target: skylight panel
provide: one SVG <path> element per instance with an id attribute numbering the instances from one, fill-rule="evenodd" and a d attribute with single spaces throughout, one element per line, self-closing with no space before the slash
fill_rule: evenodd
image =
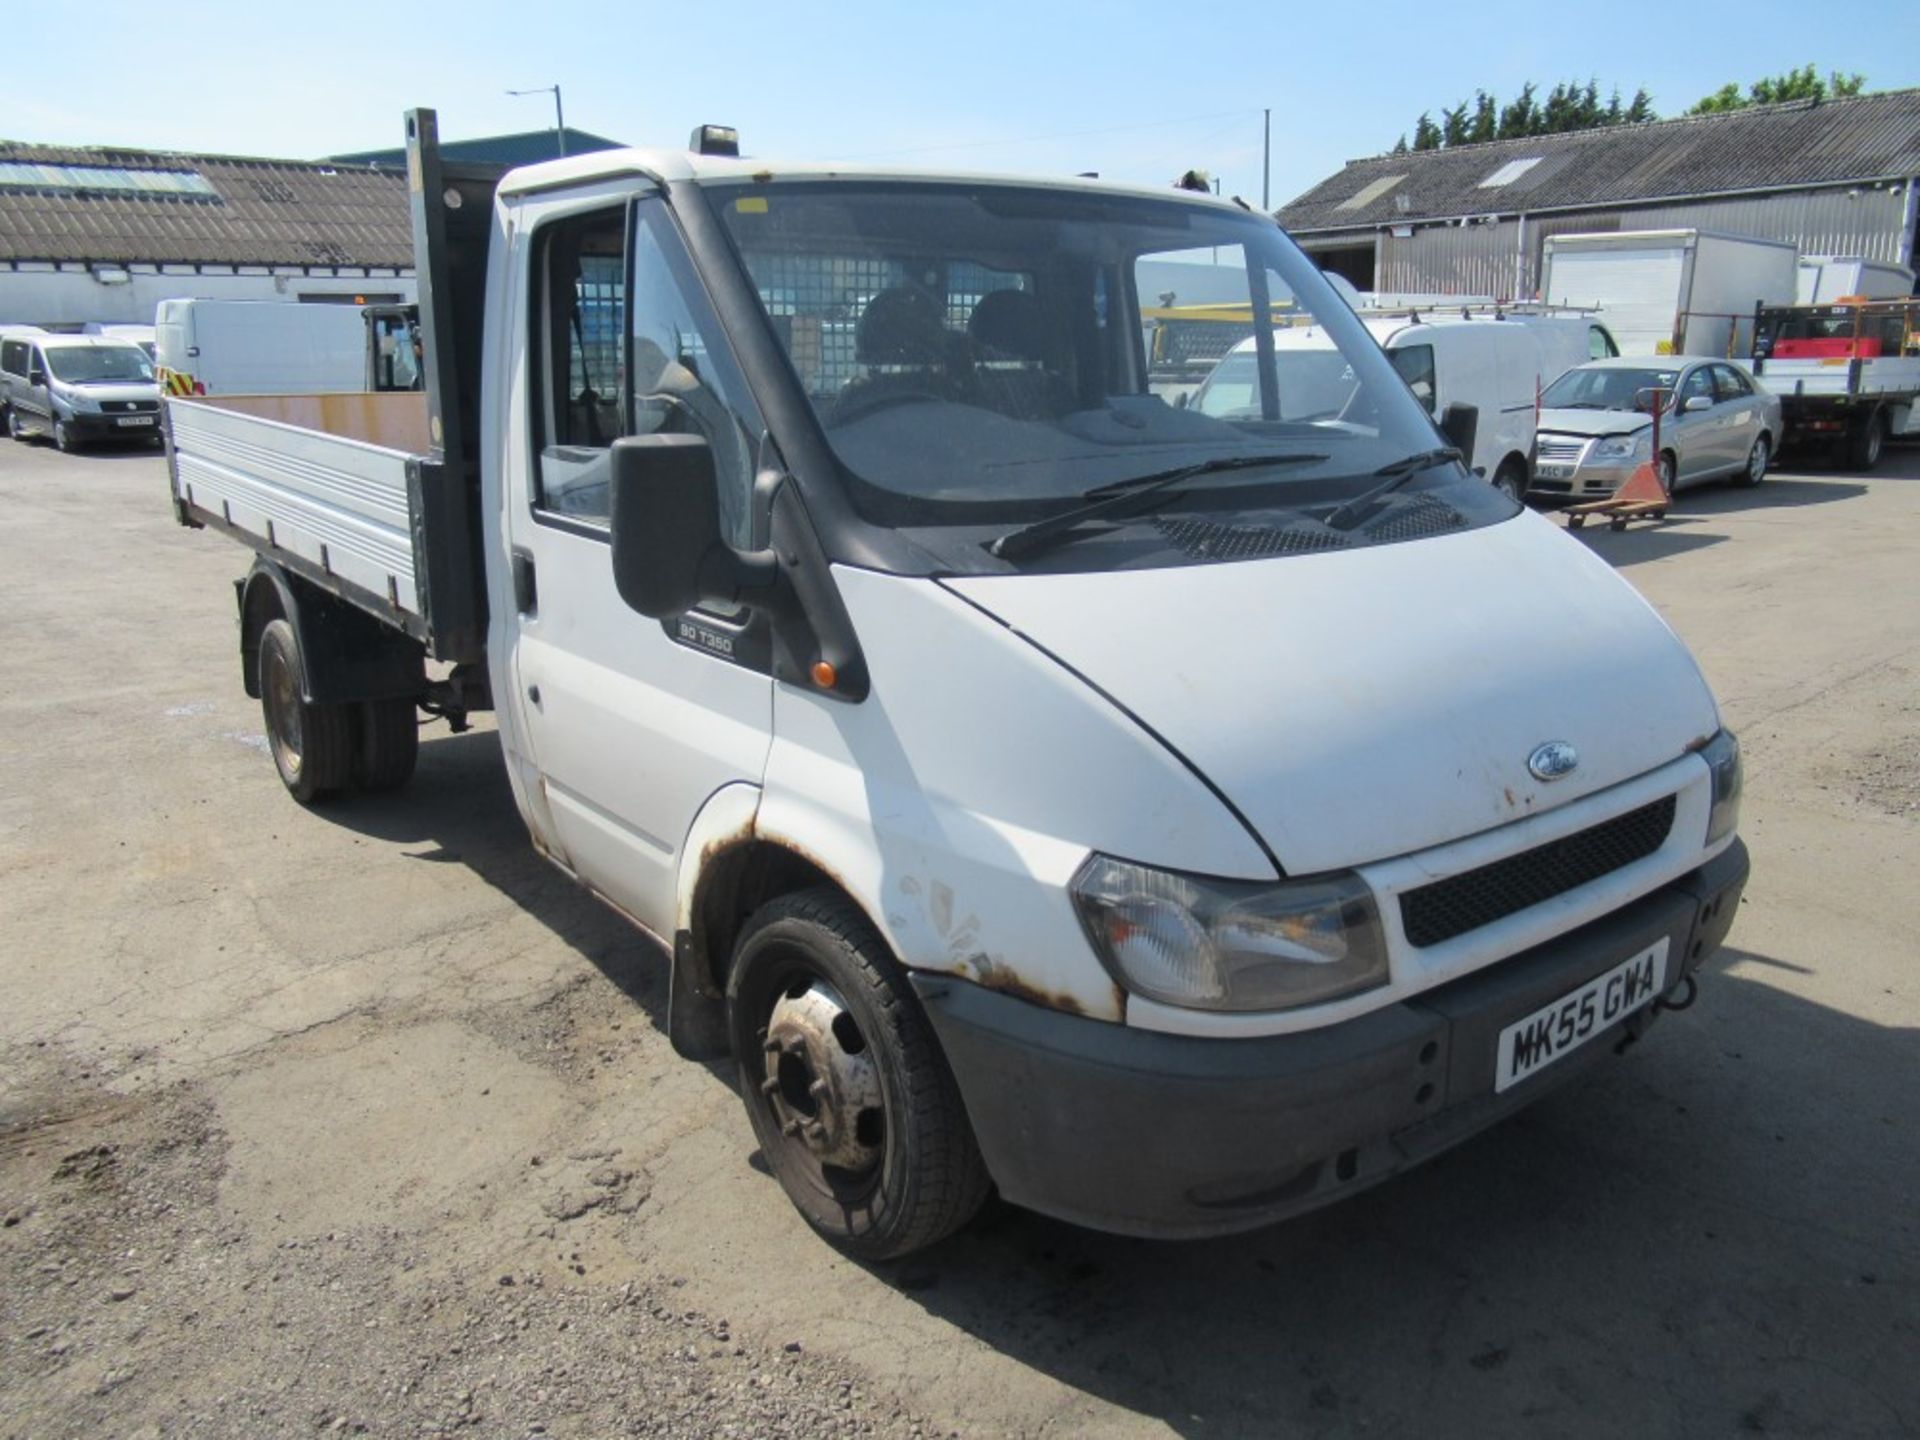
<path id="1" fill-rule="evenodd" d="M 1504 164 L 1480 182 L 1478 188 L 1498 188 L 1511 184 L 1541 162 L 1542 157 L 1536 156 L 1513 160 Z"/>

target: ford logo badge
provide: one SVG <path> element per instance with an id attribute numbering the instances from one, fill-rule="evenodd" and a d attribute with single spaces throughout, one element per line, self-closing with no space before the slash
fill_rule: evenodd
<path id="1" fill-rule="evenodd" d="M 1545 783 L 1560 779 L 1573 772 L 1579 763 L 1577 750 L 1571 743 L 1563 741 L 1551 741 L 1538 746 L 1528 758 L 1528 768 L 1532 775 Z"/>

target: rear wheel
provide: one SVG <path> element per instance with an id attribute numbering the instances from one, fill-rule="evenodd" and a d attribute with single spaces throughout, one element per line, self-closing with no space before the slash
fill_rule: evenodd
<path id="1" fill-rule="evenodd" d="M 352 778 L 354 754 L 351 706 L 311 703 L 302 698 L 303 663 L 295 631 L 286 619 L 274 619 L 262 631 L 259 655 L 259 690 L 269 746 L 280 778 L 290 794 L 304 806 L 341 789 Z"/>
<path id="2" fill-rule="evenodd" d="M 1771 447 L 1767 437 L 1763 435 L 1756 439 L 1743 470 L 1736 478 L 1736 483 L 1744 487 L 1758 486 L 1765 477 L 1771 460 Z"/>
<path id="3" fill-rule="evenodd" d="M 400 788 L 410 779 L 417 762 L 419 729 L 415 703 L 411 698 L 364 701 L 352 707 L 355 713 L 354 784 L 367 791 L 385 791 Z"/>
<path id="4" fill-rule="evenodd" d="M 817 890 L 775 899 L 750 918 L 736 951 L 728 986 L 728 1018 L 743 1096 L 762 1154 L 789 1197 L 814 1229 L 842 1251 L 866 1261 L 897 1257 L 934 1243 L 966 1224 L 984 1201 L 990 1184 L 954 1080 L 898 964 L 857 908 L 835 891 Z"/>
<path id="5" fill-rule="evenodd" d="M 1886 435 L 1886 419 L 1884 411 L 1876 410 L 1854 426 L 1847 439 L 1846 458 L 1848 467 L 1856 471 L 1871 471 L 1877 466 L 1883 452 Z"/>

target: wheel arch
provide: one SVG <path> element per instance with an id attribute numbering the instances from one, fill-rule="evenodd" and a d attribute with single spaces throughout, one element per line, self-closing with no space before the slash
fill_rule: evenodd
<path id="1" fill-rule="evenodd" d="M 243 685 L 249 697 L 259 698 L 259 651 L 261 634 L 272 620 L 285 619 L 293 627 L 300 651 L 302 699 L 309 703 L 335 703 L 421 696 L 426 690 L 424 647 L 404 633 L 296 577 L 265 556 L 258 556 L 247 575 L 236 583 Z"/>

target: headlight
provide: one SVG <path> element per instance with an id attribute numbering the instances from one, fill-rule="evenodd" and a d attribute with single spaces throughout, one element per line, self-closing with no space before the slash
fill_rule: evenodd
<path id="1" fill-rule="evenodd" d="M 1597 442 L 1592 453 L 1593 459 L 1614 461 L 1629 459 L 1641 454 L 1648 448 L 1649 432 L 1643 430 L 1630 435 L 1620 435 L 1604 437 Z"/>
<path id="2" fill-rule="evenodd" d="M 99 402 L 85 392 L 75 391 L 64 396 L 71 408 L 76 411 L 87 412 L 96 412 L 100 409 Z"/>
<path id="3" fill-rule="evenodd" d="M 1355 873 L 1344 872 L 1303 880 L 1256 884 L 1195 877 L 1093 855 L 1069 886 L 1094 950 L 1115 979 L 1132 994 L 1178 1006 L 1227 1011 L 1278 1010 L 1322 1002 L 1385 984 L 1389 977 L 1385 942 L 1371 891 Z"/>
<path id="4" fill-rule="evenodd" d="M 1713 788 L 1706 843 L 1711 845 L 1733 833 L 1737 826 L 1740 799 L 1743 786 L 1743 769 L 1739 743 L 1732 733 L 1723 729 L 1700 752 L 1711 768 Z"/>

